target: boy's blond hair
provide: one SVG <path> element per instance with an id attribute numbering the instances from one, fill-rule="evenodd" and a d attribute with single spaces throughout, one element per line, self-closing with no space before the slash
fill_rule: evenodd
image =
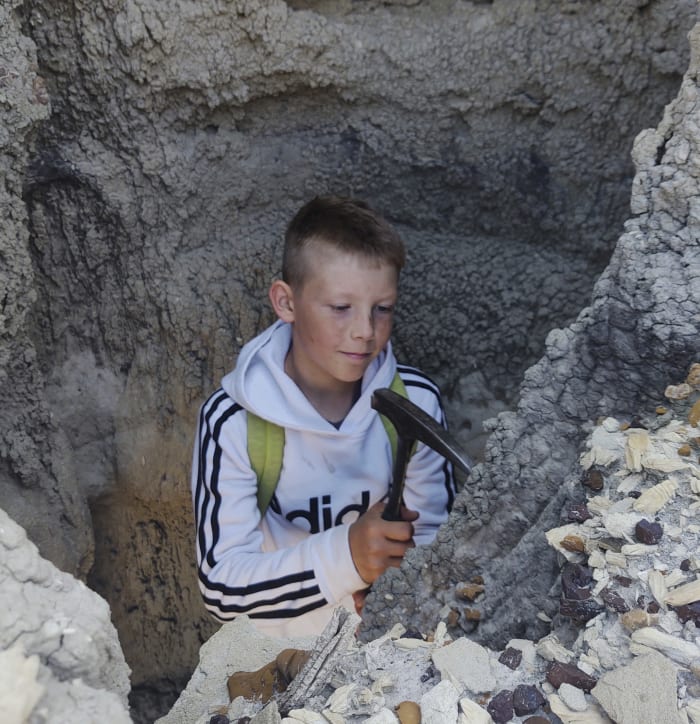
<path id="1" fill-rule="evenodd" d="M 306 267 L 303 250 L 312 243 L 327 244 L 344 252 L 357 254 L 393 265 L 398 275 L 405 263 L 405 249 L 401 237 L 381 216 L 363 201 L 351 197 L 329 196 L 317 196 L 302 207 L 292 219 L 286 230 L 282 269 L 282 279 L 292 287 L 300 287 L 305 281 Z"/>

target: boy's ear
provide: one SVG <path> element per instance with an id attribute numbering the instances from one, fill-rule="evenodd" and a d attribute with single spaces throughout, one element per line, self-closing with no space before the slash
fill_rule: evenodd
<path id="1" fill-rule="evenodd" d="M 285 282 L 281 280 L 275 280 L 272 284 L 269 291 L 269 297 L 274 310 L 278 317 L 285 322 L 294 322 L 294 309 L 293 292 L 290 286 Z"/>

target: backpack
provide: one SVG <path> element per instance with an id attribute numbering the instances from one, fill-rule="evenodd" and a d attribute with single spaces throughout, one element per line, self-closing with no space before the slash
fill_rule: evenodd
<path id="1" fill-rule="evenodd" d="M 281 471 L 285 437 L 284 428 L 260 417 L 251 412 L 247 412 L 247 429 L 248 451 L 251 466 L 256 475 L 258 482 L 257 496 L 260 513 L 264 516 L 276 489 Z M 397 438 L 397 433 L 392 423 L 385 416 L 379 415 L 385 428 L 391 446 L 392 460 L 396 458 Z M 404 397 L 408 397 L 405 386 L 397 371 L 390 385 L 391 390 Z"/>

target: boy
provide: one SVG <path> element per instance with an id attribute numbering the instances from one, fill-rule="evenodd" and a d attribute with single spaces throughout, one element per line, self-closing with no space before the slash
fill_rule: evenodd
<path id="1" fill-rule="evenodd" d="M 243 347 L 236 366 L 201 409 L 191 479 L 196 522 L 199 584 L 207 609 L 223 622 L 245 613 L 258 628 L 278 637 L 321 633 L 337 605 L 361 609 L 365 589 L 388 567 L 399 565 L 408 547 L 429 542 L 446 518 L 455 492 L 450 466 L 430 448 L 419 444 L 409 462 L 401 521 L 384 521 L 381 516 L 392 470 L 391 443 L 381 420 L 371 405 L 372 390 L 391 386 L 397 370 L 410 399 L 444 424 L 438 388 L 420 371 L 397 364 L 389 344 L 400 272 L 406 258 L 402 240 L 386 222 L 362 201 L 331 196 L 315 198 L 300 209 L 286 230 L 282 279 L 273 282 L 268 295 L 279 321 Z M 250 460 L 247 421 L 249 411 L 284 428 L 283 463 L 271 503 L 262 515 L 257 502 L 258 481 Z"/>

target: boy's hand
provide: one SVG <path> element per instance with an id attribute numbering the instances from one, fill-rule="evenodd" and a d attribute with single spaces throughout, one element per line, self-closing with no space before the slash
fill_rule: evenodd
<path id="1" fill-rule="evenodd" d="M 366 583 L 371 584 L 389 567 L 398 567 L 408 548 L 414 547 L 412 522 L 418 518 L 418 512 L 401 507 L 402 521 L 386 521 L 380 518 L 386 504 L 380 501 L 371 507 L 349 527 L 349 541 L 352 558 L 358 572 Z"/>

